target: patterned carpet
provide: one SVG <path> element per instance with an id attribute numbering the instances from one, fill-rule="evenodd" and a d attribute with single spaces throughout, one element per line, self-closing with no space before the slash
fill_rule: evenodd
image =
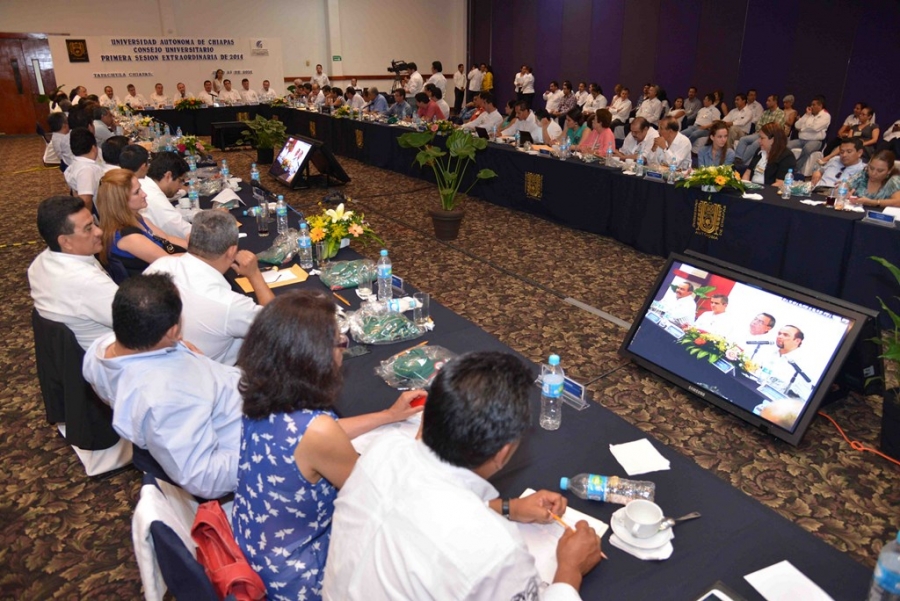
<path id="1" fill-rule="evenodd" d="M 828 421 L 817 418 L 797 449 L 745 427 L 741 422 L 671 386 L 616 356 L 625 330 L 563 301 L 568 296 L 630 322 L 663 260 L 639 253 L 612 240 L 562 227 L 472 199 L 465 204 L 467 214 L 459 240 L 447 245 L 434 240 L 426 210 L 436 195 L 428 184 L 347 160 L 341 162 L 354 180 L 344 190 L 387 242 L 397 272 L 453 310 L 476 323 L 535 362 L 552 350 L 560 352 L 568 373 L 586 383 L 598 402 L 862 563 L 872 566 L 883 542 L 897 531 L 900 502 L 900 468 L 872 455 L 851 450 Z M 0 138 L 0 266 L 7 275 L 0 283 L 4 301 L 0 309 L 0 367 L 3 371 L 0 411 L 0 452 L 5 459 L 0 467 L 0 599 L 139 599 L 140 580 L 131 545 L 130 519 L 139 490 L 139 475 L 132 470 L 101 481 L 86 478 L 72 451 L 45 421 L 35 370 L 29 316 L 31 304 L 24 270 L 41 248 L 35 224 L 35 205 L 48 195 L 67 192 L 59 170 L 40 168 L 42 141 L 33 137 Z M 874 447 L 880 432 L 881 407 L 879 398 L 852 398 L 827 410 L 854 438 Z M 302 210 L 320 199 L 322 191 L 288 192 L 287 200 Z M 247 177 L 251 154 L 231 151 L 226 154 L 235 174 Z M 360 250 L 373 256 L 376 249 Z"/>

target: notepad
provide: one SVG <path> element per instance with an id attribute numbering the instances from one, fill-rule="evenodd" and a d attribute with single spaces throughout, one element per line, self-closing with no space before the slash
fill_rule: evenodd
<path id="1" fill-rule="evenodd" d="M 288 269 L 275 270 L 263 272 L 263 279 L 271 289 L 272 288 L 299 283 L 304 281 L 309 277 L 308 273 L 297 265 L 293 265 Z M 239 277 L 235 281 L 245 293 L 253 292 L 253 288 L 246 277 Z"/>
<path id="2" fill-rule="evenodd" d="M 767 601 L 792 601 L 800 599 L 807 601 L 835 601 L 817 585 L 788 561 L 786 560 L 744 576 L 745 580 L 753 586 Z"/>

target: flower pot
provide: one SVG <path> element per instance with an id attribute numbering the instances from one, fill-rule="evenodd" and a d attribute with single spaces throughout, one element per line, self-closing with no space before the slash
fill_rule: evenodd
<path id="1" fill-rule="evenodd" d="M 895 458 L 900 459 L 900 388 L 893 388 L 884 390 L 883 401 L 883 414 L 882 419 L 881 442 L 880 447 L 884 453 Z"/>
<path id="2" fill-rule="evenodd" d="M 257 148 L 257 164 L 272 164 L 274 160 L 274 148 Z"/>
<path id="3" fill-rule="evenodd" d="M 721 186 L 711 185 L 704 185 L 700 188 L 704 192 L 708 192 L 713 193 L 720 192 L 722 188 Z"/>
<path id="4" fill-rule="evenodd" d="M 429 211 L 432 218 L 435 235 L 438 240 L 453 240 L 457 239 L 462 220 L 464 216 L 464 211 L 460 210 L 456 210 L 448 211 L 439 209 Z"/>

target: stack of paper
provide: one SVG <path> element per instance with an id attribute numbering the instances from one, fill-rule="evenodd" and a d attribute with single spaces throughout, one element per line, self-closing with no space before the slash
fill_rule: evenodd
<path id="1" fill-rule="evenodd" d="M 633 442 L 616 445 L 610 445 L 610 451 L 624 469 L 629 476 L 670 469 L 670 462 L 663 457 L 647 439 L 641 439 Z"/>

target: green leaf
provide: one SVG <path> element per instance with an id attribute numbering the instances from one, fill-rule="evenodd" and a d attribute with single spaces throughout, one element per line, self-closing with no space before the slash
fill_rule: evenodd
<path id="1" fill-rule="evenodd" d="M 398 144 L 404 148 L 420 148 L 430 143 L 433 138 L 433 134 L 430 132 L 409 132 L 402 135 L 398 138 Z"/>
<path id="2" fill-rule="evenodd" d="M 709 363 L 712 364 L 716 363 L 717 360 L 718 362 L 719 357 L 711 354 L 708 358 Z"/>
<path id="3" fill-rule="evenodd" d="M 710 354 L 706 351 L 701 351 L 697 354 L 697 358 L 700 359 L 702 359 Z"/>
<path id="4" fill-rule="evenodd" d="M 877 297 L 882 308 L 887 314 L 890 318 L 894 325 L 894 330 L 900 330 L 900 317 L 890 308 L 886 304 L 880 297 Z"/>
<path id="5" fill-rule="evenodd" d="M 900 268 L 899 268 L 883 258 L 874 256 L 871 256 L 870 259 L 874 260 L 889 270 L 893 275 L 900 285 Z"/>
<path id="6" fill-rule="evenodd" d="M 703 298 L 707 297 L 708 293 L 712 292 L 716 290 L 716 286 L 701 286 L 696 288 L 694 292 L 696 296 Z"/>
<path id="7" fill-rule="evenodd" d="M 490 169 L 482 169 L 475 175 L 479 179 L 489 179 L 493 178 L 498 177 L 497 173 Z"/>

